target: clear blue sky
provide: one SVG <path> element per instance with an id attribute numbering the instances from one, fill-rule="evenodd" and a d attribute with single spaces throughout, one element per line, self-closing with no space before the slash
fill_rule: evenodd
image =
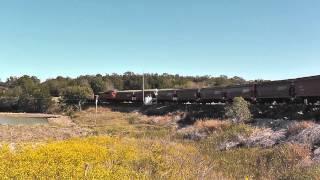
<path id="1" fill-rule="evenodd" d="M 126 71 L 162 73 L 164 72 L 187 75 L 211 75 L 216 76 L 223 74 L 230 76 L 241 76 L 247 79 L 279 79 L 320 74 L 320 0 L 314 0 L 26 0 L 2 0 L 0 4 L 0 77 L 3 81 L 9 76 L 26 74 L 38 76 L 42 79 L 59 75 L 74 77 L 83 74 L 110 73 L 114 72 L 121 73 Z"/>

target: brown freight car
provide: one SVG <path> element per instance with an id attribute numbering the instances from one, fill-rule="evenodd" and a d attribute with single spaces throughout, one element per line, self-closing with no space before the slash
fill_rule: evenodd
<path id="1" fill-rule="evenodd" d="M 320 76 L 313 76 L 311 77 L 299 78 L 295 80 L 295 94 L 297 98 L 309 100 L 309 101 L 320 100 Z"/>
<path id="2" fill-rule="evenodd" d="M 102 92 L 104 93 L 99 93 L 99 100 L 103 102 L 114 101 L 116 98 L 117 92 L 114 90 L 109 90 L 111 91 Z"/>
<path id="3" fill-rule="evenodd" d="M 166 89 L 164 90 L 160 90 L 159 89 L 157 98 L 158 102 L 166 102 L 175 101 L 175 99 L 173 98 L 177 97 L 177 93 L 176 91 L 178 90 L 174 89 Z"/>
<path id="4" fill-rule="evenodd" d="M 201 101 L 206 102 L 217 102 L 224 101 L 226 98 L 226 89 L 221 87 L 218 87 L 214 88 L 205 88 L 201 89 L 200 93 L 201 95 Z"/>
<path id="5" fill-rule="evenodd" d="M 145 90 L 144 93 L 144 97 L 148 97 L 148 96 L 153 98 L 154 99 L 156 98 L 155 93 L 157 91 L 152 89 L 152 90 L 147 89 L 149 90 Z M 142 103 L 143 99 L 143 91 L 141 90 L 136 92 L 135 91 L 136 101 L 141 101 Z"/>
<path id="6" fill-rule="evenodd" d="M 134 101 L 136 100 L 135 93 L 139 91 L 137 90 L 128 90 L 126 91 L 118 91 L 116 94 L 116 96 L 115 100 L 118 101 Z"/>
<path id="7" fill-rule="evenodd" d="M 257 93 L 257 98 L 262 101 L 267 101 L 282 100 L 286 100 L 290 99 L 294 97 L 294 84 L 293 80 L 284 80 L 280 81 L 273 81 L 260 83 L 256 85 Z"/>
<path id="8" fill-rule="evenodd" d="M 252 100 L 256 98 L 256 85 L 254 84 L 245 84 L 247 85 L 242 85 L 232 86 L 228 87 L 226 91 L 227 98 L 228 100 L 232 100 L 236 97 L 242 97 L 247 100 Z"/>
<path id="9" fill-rule="evenodd" d="M 181 90 L 177 90 L 177 100 L 180 102 L 195 102 L 201 99 L 200 95 L 201 97 L 200 93 L 200 89 L 179 89 Z"/>

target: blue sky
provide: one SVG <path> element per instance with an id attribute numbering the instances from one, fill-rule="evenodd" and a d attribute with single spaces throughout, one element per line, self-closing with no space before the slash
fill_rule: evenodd
<path id="1" fill-rule="evenodd" d="M 0 78 L 4 80 L 11 75 L 19 76 L 23 74 L 35 75 L 43 79 L 60 75 L 74 77 L 83 74 L 110 73 L 114 72 L 119 73 L 127 71 L 161 73 L 165 72 L 186 75 L 208 75 L 217 76 L 223 74 L 230 76 L 239 76 L 249 79 L 280 79 L 320 74 L 320 0 L 230 0 L 226 1 L 206 0 L 110 0 L 0 0 Z"/>

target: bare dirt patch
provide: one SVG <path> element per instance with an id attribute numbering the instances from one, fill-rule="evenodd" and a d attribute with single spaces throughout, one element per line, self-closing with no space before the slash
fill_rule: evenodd
<path id="1" fill-rule="evenodd" d="M 78 126 L 67 116 L 46 114 L 19 113 L 0 113 L 1 116 L 19 117 L 32 118 L 48 118 L 48 125 L 0 125 L 0 142 L 20 143 L 21 142 L 34 142 L 52 140 L 62 140 L 71 138 L 76 137 L 84 137 L 92 134 L 92 130 Z"/>
<path id="2" fill-rule="evenodd" d="M 0 141 L 3 142 L 17 143 L 22 142 L 33 142 L 51 140 L 62 140 L 71 138 L 76 137 L 83 137 L 87 136 L 91 134 L 91 130 L 75 126 L 73 127 L 61 127 L 47 126 L 41 125 L 43 126 L 0 126 Z"/>

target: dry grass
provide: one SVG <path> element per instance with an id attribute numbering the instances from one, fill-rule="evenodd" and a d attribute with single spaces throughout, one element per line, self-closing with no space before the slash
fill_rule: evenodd
<path id="1" fill-rule="evenodd" d="M 76 125 L 69 117 L 57 115 L 35 114 L 18 113 L 14 114 L 9 114 L 8 112 L 7 116 L 28 117 L 49 117 L 48 120 L 49 124 L 41 125 L 0 125 L 0 142 L 20 143 L 21 142 L 37 142 L 51 140 L 62 140 L 77 137 L 84 137 L 92 134 L 92 130 Z"/>
<path id="2" fill-rule="evenodd" d="M 232 179 L 244 179 L 244 177 L 250 177 L 250 179 L 315 179 L 317 176 L 317 168 L 311 167 L 309 166 L 310 158 L 310 149 L 306 146 L 295 144 L 286 144 L 277 146 L 273 148 L 240 148 L 227 151 L 217 151 L 211 138 L 210 140 L 200 146 L 202 154 L 207 154 L 209 158 L 212 162 L 214 171 L 223 173 L 223 175 Z"/>
<path id="3" fill-rule="evenodd" d="M 153 116 L 149 117 L 136 113 L 123 113 L 112 111 L 107 108 L 99 108 L 97 115 L 94 108 L 91 108 L 85 111 L 76 113 L 73 121 L 77 124 L 83 127 L 88 127 L 94 130 L 97 135 L 113 135 L 122 136 L 150 138 L 168 138 L 172 135 L 171 131 L 172 131 L 171 127 L 167 126 L 162 122 L 167 121 L 166 117 L 162 118 Z"/>
<path id="4" fill-rule="evenodd" d="M 288 128 L 288 136 L 291 136 L 296 135 L 305 129 L 310 128 L 316 125 L 313 121 L 299 121 L 301 122 L 296 122 L 289 125 Z"/>
<path id="5" fill-rule="evenodd" d="M 206 129 L 211 131 L 220 130 L 221 130 L 230 126 L 232 124 L 228 121 L 226 121 L 211 119 L 207 119 L 209 120 L 205 120 L 197 121 L 194 125 L 195 127 L 201 129 Z"/>
<path id="6" fill-rule="evenodd" d="M 78 127 L 79 126 L 67 127 L 58 127 L 43 125 L 39 125 L 35 126 L 0 126 L 0 138 L 1 142 L 19 143 L 22 142 L 37 142 L 51 140 L 60 140 L 69 139 L 75 137 L 84 137 L 89 135 L 93 132 L 90 129 Z"/>

